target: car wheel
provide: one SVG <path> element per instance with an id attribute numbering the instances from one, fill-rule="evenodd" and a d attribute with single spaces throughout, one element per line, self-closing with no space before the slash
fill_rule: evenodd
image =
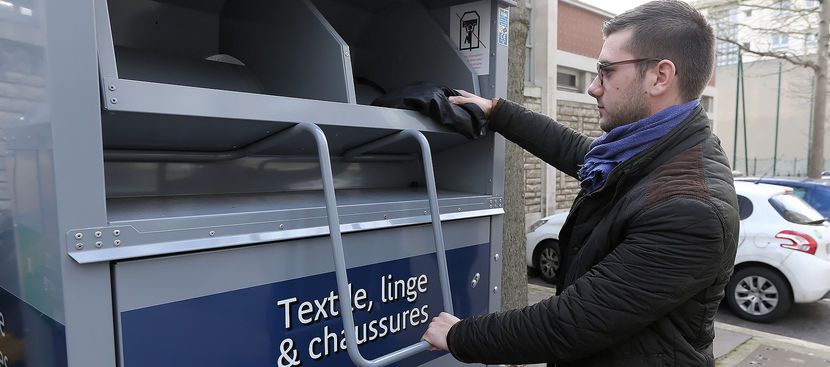
<path id="1" fill-rule="evenodd" d="M 543 280 L 549 283 L 554 283 L 560 266 L 560 250 L 557 241 L 547 240 L 539 244 L 534 257 L 534 265 L 540 276 Z"/>
<path id="2" fill-rule="evenodd" d="M 726 288 L 726 297 L 731 310 L 741 318 L 755 322 L 770 322 L 784 315 L 789 309 L 792 304 L 792 290 L 783 277 L 776 272 L 762 267 L 747 267 L 736 272 L 732 277 Z"/>

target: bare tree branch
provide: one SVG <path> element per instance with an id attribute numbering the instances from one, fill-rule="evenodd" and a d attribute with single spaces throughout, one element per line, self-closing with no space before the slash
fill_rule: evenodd
<path id="1" fill-rule="evenodd" d="M 818 65 L 814 61 L 801 57 L 790 51 L 767 51 L 759 50 L 744 46 L 743 44 L 733 39 L 726 37 L 716 37 L 718 40 L 735 45 L 743 52 L 762 57 L 769 57 L 784 60 L 795 65 L 813 69 L 814 71 L 818 71 Z"/>
<path id="2" fill-rule="evenodd" d="M 719 47 L 720 52 L 719 56 L 726 56 L 728 61 L 733 61 L 736 51 L 761 57 L 783 60 L 793 65 L 811 69 L 815 81 L 812 92 L 813 98 L 812 116 L 808 157 L 808 177 L 819 178 L 824 167 L 824 142 L 828 88 L 827 75 L 830 34 L 830 0 L 819 0 L 819 6 L 794 8 L 792 4 L 801 1 L 771 0 L 700 0 L 696 2 L 698 9 L 707 10 L 712 23 L 716 30 L 716 37 L 721 45 L 726 44 L 730 46 Z M 798 41 L 803 37 L 804 43 L 802 47 L 783 35 L 798 34 Z M 763 50 L 768 46 L 784 46 L 783 48 L 773 47 Z M 759 9 L 756 17 L 754 9 Z"/>
<path id="3" fill-rule="evenodd" d="M 739 5 L 744 8 L 769 10 L 782 12 L 786 15 L 796 15 L 818 14 L 820 10 L 820 6 L 810 7 L 792 6 L 801 2 L 799 1 L 791 1 L 788 8 L 782 8 L 781 2 L 777 0 L 755 1 L 737 0 L 739 1 L 724 1 L 722 5 Z"/>

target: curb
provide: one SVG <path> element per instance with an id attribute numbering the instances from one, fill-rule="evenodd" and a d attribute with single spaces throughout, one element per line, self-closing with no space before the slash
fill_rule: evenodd
<path id="1" fill-rule="evenodd" d="M 552 294 L 556 292 L 554 287 L 542 286 L 534 284 L 529 283 L 528 286 L 529 290 L 532 290 L 544 293 L 548 293 Z"/>
<path id="2" fill-rule="evenodd" d="M 754 338 L 761 339 L 768 342 L 781 343 L 800 348 L 801 349 L 808 349 L 830 355 L 830 346 L 826 345 L 802 340 L 790 337 L 789 337 L 760 331 L 715 321 L 715 328 L 719 328 L 725 330 L 748 335 Z"/>

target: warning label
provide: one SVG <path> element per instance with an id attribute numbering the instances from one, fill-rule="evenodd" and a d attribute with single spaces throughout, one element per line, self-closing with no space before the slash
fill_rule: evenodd
<path id="1" fill-rule="evenodd" d="M 477 75 L 489 75 L 489 56 L 488 49 L 490 38 L 490 1 L 479 1 L 451 7 L 450 32 L 451 39 L 458 48 L 459 52 L 464 56 Z"/>

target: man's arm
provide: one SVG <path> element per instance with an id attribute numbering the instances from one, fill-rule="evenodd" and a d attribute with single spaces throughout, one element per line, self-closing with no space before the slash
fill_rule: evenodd
<path id="1" fill-rule="evenodd" d="M 463 95 L 449 98 L 450 102 L 458 104 L 469 103 L 474 103 L 481 108 L 488 120 L 489 128 L 501 134 L 506 138 L 568 175 L 575 177 L 580 165 L 584 163 L 584 158 L 588 151 L 592 139 L 560 124 L 547 116 L 533 112 L 520 105 L 501 99 L 492 100 L 479 97 L 464 91 L 458 91 Z"/>
<path id="2" fill-rule="evenodd" d="M 718 275 L 723 254 L 723 228 L 716 210 L 710 204 L 692 198 L 674 198 L 646 211 L 632 221 L 625 239 L 607 256 L 560 295 L 525 308 L 467 319 L 452 325 L 447 336 L 448 349 L 460 361 L 492 364 L 509 363 L 513 364 L 576 360 L 595 354 L 640 332 L 651 323 L 679 306 L 701 290 L 711 285 Z"/>

